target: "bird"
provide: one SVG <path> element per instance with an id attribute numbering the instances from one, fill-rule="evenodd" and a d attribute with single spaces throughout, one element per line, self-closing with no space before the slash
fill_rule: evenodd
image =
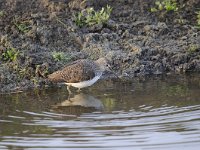
<path id="1" fill-rule="evenodd" d="M 92 85 L 97 82 L 105 71 L 111 71 L 109 63 L 107 59 L 102 57 L 95 61 L 88 59 L 80 59 L 73 62 L 67 64 L 63 69 L 56 71 L 49 75 L 48 74 L 48 79 L 53 82 L 63 83 L 67 85 L 67 89 L 70 95 L 72 93 L 70 89 L 71 85 L 72 86 L 79 89 L 77 90 L 79 91 L 83 88 L 88 87 Z"/>

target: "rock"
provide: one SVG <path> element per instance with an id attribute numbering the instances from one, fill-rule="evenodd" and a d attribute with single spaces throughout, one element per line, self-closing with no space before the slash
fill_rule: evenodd
<path id="1" fill-rule="evenodd" d="M 89 27 L 88 26 L 88 31 L 91 32 L 98 32 L 102 30 L 103 26 L 103 24 L 101 23 L 93 25 Z"/>
<path id="2" fill-rule="evenodd" d="M 189 57 L 185 54 L 178 54 L 180 53 L 177 54 L 173 56 L 172 55 L 171 61 L 173 65 L 183 64 L 183 63 L 187 62 L 188 58 Z"/>
<path id="3" fill-rule="evenodd" d="M 160 59 L 161 55 L 159 54 L 155 55 L 157 56 L 152 56 L 151 59 L 153 61 L 158 61 Z"/>
<path id="4" fill-rule="evenodd" d="M 188 63 L 186 68 L 186 72 L 194 71 L 194 70 L 198 72 L 200 72 L 200 60 L 199 59 L 195 59 L 193 60 L 189 63 Z"/>
<path id="5" fill-rule="evenodd" d="M 116 30 L 118 28 L 117 23 L 113 20 L 109 19 L 107 23 L 107 28 L 109 28 L 111 30 Z"/>
<path id="6" fill-rule="evenodd" d="M 154 69 L 153 74 L 158 75 L 163 74 L 163 68 L 162 63 L 159 62 L 155 64 L 153 69 L 153 71 Z"/>
<path id="7" fill-rule="evenodd" d="M 179 39 L 183 40 L 187 40 L 188 39 L 187 36 L 183 36 Z"/>

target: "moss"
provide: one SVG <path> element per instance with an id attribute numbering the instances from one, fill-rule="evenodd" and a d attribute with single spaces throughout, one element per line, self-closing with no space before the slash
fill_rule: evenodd
<path id="1" fill-rule="evenodd" d="M 197 44 L 190 44 L 187 50 L 189 53 L 193 53 L 198 51 L 200 48 L 200 46 Z"/>

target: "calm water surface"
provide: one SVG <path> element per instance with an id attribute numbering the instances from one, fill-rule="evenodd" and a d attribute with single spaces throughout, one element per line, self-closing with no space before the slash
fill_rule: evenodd
<path id="1" fill-rule="evenodd" d="M 69 98 L 66 87 L 59 87 L 49 88 L 42 90 L 33 90 L 22 93 L 8 94 L 4 94 L 0 95 L 0 149 L 10 149 L 41 150 L 46 149 L 50 150 L 63 149 L 81 149 L 122 150 L 164 150 L 200 150 L 200 75 L 185 77 L 170 77 L 159 79 L 149 79 L 145 81 L 133 81 L 129 82 L 115 81 L 100 81 L 92 87 L 88 89 L 84 89 L 81 93 L 76 93 Z"/>

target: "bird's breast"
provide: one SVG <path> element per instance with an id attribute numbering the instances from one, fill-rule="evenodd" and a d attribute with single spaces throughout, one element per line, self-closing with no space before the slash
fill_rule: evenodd
<path id="1" fill-rule="evenodd" d="M 82 88 L 87 87 L 92 85 L 99 80 L 102 74 L 100 74 L 96 76 L 90 80 L 80 82 L 76 83 L 65 83 L 65 84 L 78 88 Z"/>

